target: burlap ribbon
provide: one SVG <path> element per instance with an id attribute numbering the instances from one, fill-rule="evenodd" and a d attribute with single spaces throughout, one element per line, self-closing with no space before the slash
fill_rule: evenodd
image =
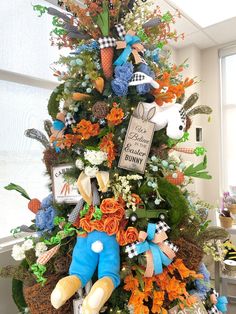
<path id="1" fill-rule="evenodd" d="M 139 242 L 136 246 L 137 253 L 140 254 L 146 252 L 147 264 L 144 276 L 147 277 L 152 277 L 154 273 L 155 275 L 163 272 L 163 265 L 167 266 L 171 263 L 173 258 L 175 257 L 174 246 L 172 243 L 165 241 L 168 237 L 166 233 L 163 229 L 159 227 L 162 222 L 161 221 L 159 225 L 150 223 L 148 225 L 147 232 L 141 231 L 139 234 Z M 168 228 L 170 227 L 165 224 Z"/>
<path id="2" fill-rule="evenodd" d="M 131 53 L 133 54 L 134 58 L 136 64 L 143 62 L 143 60 L 139 53 L 140 52 L 144 51 L 144 47 L 143 46 L 140 42 L 141 42 L 140 38 L 136 35 L 134 31 L 130 30 L 129 30 L 124 37 L 124 40 L 118 41 L 116 41 L 116 49 L 124 49 L 124 50 L 114 63 L 114 65 L 122 65 L 127 62 L 128 59 Z M 121 28 L 124 32 L 124 28 L 123 25 L 119 24 L 119 28 Z M 123 32 L 117 32 L 120 34 Z M 123 39 L 123 36 L 119 36 Z"/>
<path id="3" fill-rule="evenodd" d="M 92 190 L 91 177 L 87 176 L 84 171 L 82 171 L 78 179 L 77 184 L 78 190 L 85 202 L 91 205 L 93 200 Z M 98 171 L 96 175 L 96 177 L 98 184 L 99 188 L 103 193 L 107 191 L 109 183 L 109 172 L 107 171 Z"/>

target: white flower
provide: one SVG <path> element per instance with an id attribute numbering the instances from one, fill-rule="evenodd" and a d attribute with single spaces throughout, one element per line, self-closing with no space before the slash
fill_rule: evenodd
<path id="1" fill-rule="evenodd" d="M 22 249 L 25 251 L 27 251 L 33 248 L 34 244 L 32 240 L 33 239 L 27 239 L 22 245 Z"/>
<path id="2" fill-rule="evenodd" d="M 84 168 L 84 164 L 82 160 L 81 159 L 77 159 L 75 163 L 76 167 L 81 170 L 85 169 Z"/>
<path id="3" fill-rule="evenodd" d="M 84 170 L 85 174 L 91 178 L 95 177 L 98 171 L 99 171 L 98 167 L 94 167 L 86 166 Z"/>
<path id="4" fill-rule="evenodd" d="M 107 160 L 107 153 L 100 151 L 90 150 L 86 150 L 84 154 L 84 158 L 89 161 L 92 165 L 99 165 L 103 163 L 103 162 Z"/>
<path id="5" fill-rule="evenodd" d="M 35 247 L 35 253 L 37 257 L 38 257 L 43 254 L 43 253 L 47 251 L 47 247 L 44 242 L 38 242 Z"/>
<path id="6" fill-rule="evenodd" d="M 12 254 L 11 254 L 13 258 L 17 261 L 20 261 L 24 259 L 25 257 L 25 251 L 20 245 L 16 244 L 17 245 L 14 245 L 12 250 Z"/>

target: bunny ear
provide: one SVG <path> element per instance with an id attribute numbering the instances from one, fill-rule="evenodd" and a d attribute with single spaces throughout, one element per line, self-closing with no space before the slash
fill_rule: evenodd
<path id="1" fill-rule="evenodd" d="M 183 107 L 185 110 L 186 111 L 190 109 L 197 101 L 199 97 L 199 94 L 197 93 L 195 93 L 191 95 L 184 104 Z"/>
<path id="2" fill-rule="evenodd" d="M 212 113 L 212 109 L 208 106 L 201 105 L 199 106 L 198 106 L 194 108 L 187 112 L 187 115 L 190 116 L 188 117 L 193 116 L 197 114 L 210 114 Z"/>
<path id="3" fill-rule="evenodd" d="M 45 120 L 44 123 L 44 129 L 46 132 L 49 138 L 52 134 L 51 130 L 52 126 L 52 122 L 49 120 Z"/>
<path id="4" fill-rule="evenodd" d="M 143 103 L 139 103 L 137 112 L 139 117 L 143 119 L 145 110 L 144 111 L 144 107 Z"/>
<path id="5" fill-rule="evenodd" d="M 49 141 L 48 141 L 46 137 L 42 132 L 38 130 L 33 128 L 34 129 L 27 129 L 24 134 L 26 136 L 32 139 L 34 139 L 38 141 L 46 148 L 50 147 Z"/>
<path id="6" fill-rule="evenodd" d="M 48 10 L 48 14 L 55 16 L 59 18 L 60 18 L 66 22 L 70 22 L 70 17 L 69 17 L 65 14 L 58 10 L 52 7 L 49 7 Z"/>
<path id="7" fill-rule="evenodd" d="M 154 107 L 150 109 L 147 114 L 147 119 L 148 121 L 152 119 L 156 112 L 156 107 Z"/>

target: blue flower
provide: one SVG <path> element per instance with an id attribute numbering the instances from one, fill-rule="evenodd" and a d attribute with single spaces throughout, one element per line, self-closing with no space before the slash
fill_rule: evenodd
<path id="1" fill-rule="evenodd" d="M 143 63 L 139 65 L 138 70 L 140 72 L 142 72 L 151 77 L 154 79 L 155 78 L 155 74 L 154 73 L 150 68 L 149 66 Z M 142 84 L 138 85 L 137 85 L 136 89 L 137 89 L 138 94 L 145 94 L 149 92 L 151 88 L 151 85 L 147 83 Z"/>
<path id="2" fill-rule="evenodd" d="M 47 197 L 42 200 L 41 204 L 41 208 L 47 208 L 52 205 L 53 201 L 53 195 L 51 194 L 50 193 Z"/>
<path id="3" fill-rule="evenodd" d="M 199 279 L 195 280 L 195 284 L 197 292 L 201 295 L 204 295 L 209 291 L 210 287 L 210 274 L 206 267 L 204 263 L 201 263 L 199 267 L 198 272 L 203 275 L 204 278 L 203 279 Z"/>
<path id="4" fill-rule="evenodd" d="M 128 62 L 120 66 L 116 66 L 115 69 L 115 78 L 118 78 L 127 81 L 127 82 L 131 80 L 133 73 L 133 67 L 132 63 Z"/>
<path id="5" fill-rule="evenodd" d="M 36 215 L 36 219 L 35 223 L 38 229 L 39 228 L 40 230 L 44 230 L 44 231 L 53 229 L 54 225 L 54 219 L 56 215 L 56 210 L 51 206 L 46 209 L 47 210 L 42 209 L 38 211 Z"/>
<path id="6" fill-rule="evenodd" d="M 141 72 L 142 72 L 151 77 L 154 79 L 155 78 L 155 74 L 154 73 L 150 68 L 149 66 L 143 63 L 141 63 L 138 68 L 138 71 Z"/>
<path id="7" fill-rule="evenodd" d="M 150 84 L 146 83 L 138 85 L 136 87 L 138 94 L 145 94 L 149 92 L 151 88 Z"/>
<path id="8" fill-rule="evenodd" d="M 128 82 L 123 80 L 119 78 L 115 78 L 111 83 L 112 89 L 117 96 L 123 96 L 127 95 L 128 91 Z"/>

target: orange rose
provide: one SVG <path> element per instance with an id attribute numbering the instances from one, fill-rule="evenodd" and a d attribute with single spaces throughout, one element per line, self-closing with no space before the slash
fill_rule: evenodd
<path id="1" fill-rule="evenodd" d="M 91 222 L 93 227 L 94 227 L 95 230 L 100 231 L 104 231 L 104 221 L 103 219 L 101 220 L 95 220 L 92 222 Z"/>
<path id="2" fill-rule="evenodd" d="M 105 219 L 104 224 L 104 233 L 105 231 L 108 235 L 112 235 L 118 232 L 119 227 L 119 223 L 118 219 L 117 219 L 114 217 L 109 217 Z"/>
<path id="3" fill-rule="evenodd" d="M 124 246 L 127 245 L 126 239 L 125 236 L 125 231 L 122 229 L 120 229 L 116 235 L 116 239 L 120 246 Z"/>
<path id="4" fill-rule="evenodd" d="M 107 214 L 115 213 L 119 208 L 120 210 L 121 205 L 113 198 L 108 198 L 103 200 L 100 206 L 100 208 L 102 212 L 102 213 Z"/>
<path id="5" fill-rule="evenodd" d="M 116 219 L 121 220 L 123 217 L 125 213 L 125 212 L 124 208 L 120 206 L 117 210 L 112 216 L 118 218 Z"/>
<path id="6" fill-rule="evenodd" d="M 86 219 L 87 218 L 82 218 L 80 221 L 80 227 L 86 231 L 88 232 L 92 232 L 94 229 L 94 228 L 91 223 L 90 220 Z"/>
<path id="7" fill-rule="evenodd" d="M 128 227 L 125 234 L 125 238 L 127 243 L 132 243 L 138 240 L 138 232 L 136 228 L 132 227 Z"/>
<path id="8" fill-rule="evenodd" d="M 140 196 L 134 193 L 131 194 L 132 200 L 132 202 L 133 200 L 135 204 L 140 204 L 142 201 L 143 200 L 139 197 Z"/>

